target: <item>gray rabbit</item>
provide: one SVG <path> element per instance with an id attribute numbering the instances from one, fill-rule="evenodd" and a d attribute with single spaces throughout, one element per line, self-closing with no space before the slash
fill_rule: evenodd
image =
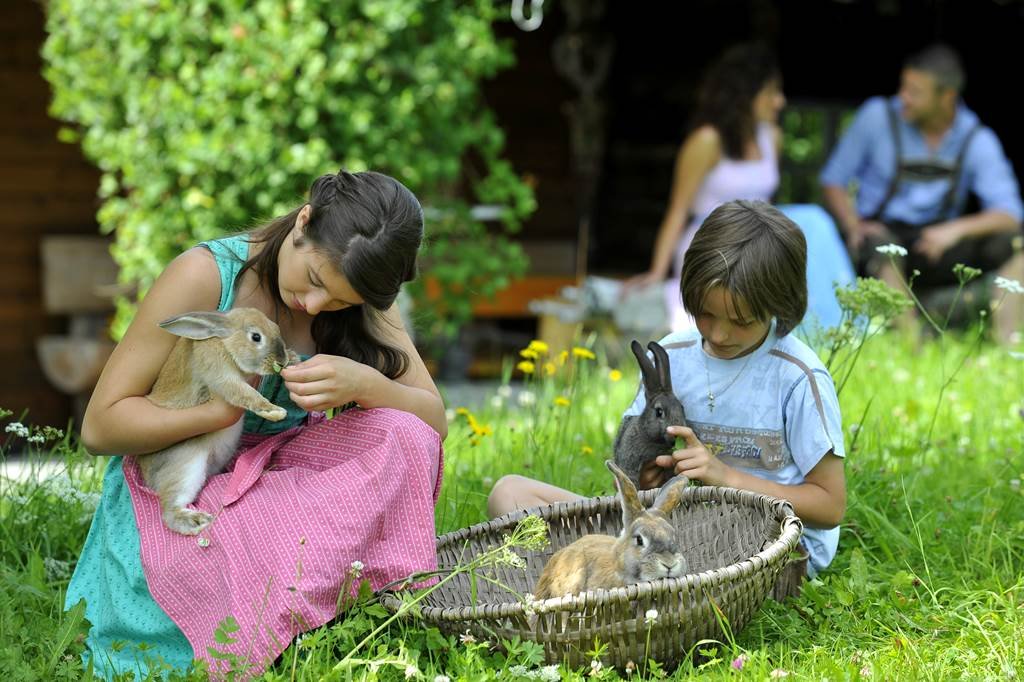
<path id="1" fill-rule="evenodd" d="M 652 340 L 648 345 L 654 356 L 653 364 L 638 341 L 632 340 L 631 347 L 641 370 L 646 400 L 643 412 L 637 416 L 627 416 L 623 418 L 613 445 L 615 463 L 620 467 L 635 485 L 639 485 L 639 475 L 644 465 L 658 456 L 672 452 L 676 438 L 667 433 L 667 426 L 686 426 L 684 408 L 673 392 L 668 354 L 662 346 Z"/>

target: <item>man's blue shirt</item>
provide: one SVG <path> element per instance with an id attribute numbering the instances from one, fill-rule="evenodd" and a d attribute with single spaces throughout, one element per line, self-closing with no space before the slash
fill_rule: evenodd
<path id="1" fill-rule="evenodd" d="M 1000 210 L 1020 221 L 1024 213 L 1018 184 L 1012 168 L 995 133 L 982 125 L 970 138 L 952 208 L 947 215 L 940 215 L 951 179 L 901 181 L 881 217 L 882 221 L 899 221 L 914 224 L 927 224 L 952 218 L 962 214 L 969 190 L 978 197 L 982 210 Z M 862 105 L 820 174 L 821 184 L 848 187 L 853 180 L 857 182 L 856 208 L 859 215 L 865 218 L 872 216 L 884 201 L 896 168 L 896 152 L 887 104 L 900 111 L 899 98 L 873 97 Z M 920 130 L 897 115 L 899 133 L 904 161 L 952 165 L 961 153 L 965 140 L 980 121 L 975 113 L 960 102 L 957 108 L 952 125 L 935 151 L 930 148 Z"/>

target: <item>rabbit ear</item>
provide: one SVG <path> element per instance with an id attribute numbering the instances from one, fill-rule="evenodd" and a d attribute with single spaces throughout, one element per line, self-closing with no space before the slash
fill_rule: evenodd
<path id="1" fill-rule="evenodd" d="M 646 513 L 645 509 L 640 501 L 636 488 L 632 482 L 624 472 L 612 460 L 606 460 L 606 465 L 615 476 L 618 482 L 620 496 L 623 512 L 623 524 L 624 528 L 628 528 L 636 518 Z"/>
<path id="2" fill-rule="evenodd" d="M 636 358 L 641 371 L 645 391 L 648 396 L 661 391 L 660 380 L 657 371 L 639 342 L 634 339 L 631 343 L 631 349 Z"/>
<path id="3" fill-rule="evenodd" d="M 655 363 L 661 386 L 664 391 L 671 392 L 672 388 L 670 364 L 667 352 L 661 345 L 656 342 L 652 341 L 647 345 L 654 355 Z"/>
<path id="4" fill-rule="evenodd" d="M 670 514 L 678 505 L 682 498 L 683 492 L 690 483 L 689 478 L 682 474 L 678 474 L 662 486 L 652 506 L 652 508 L 666 515 Z"/>
<path id="5" fill-rule="evenodd" d="M 202 340 L 215 337 L 220 338 L 225 338 L 231 335 L 235 329 L 230 325 L 227 315 L 217 312 L 200 311 L 191 312 L 169 318 L 160 322 L 159 326 L 176 335 L 195 340 Z"/>

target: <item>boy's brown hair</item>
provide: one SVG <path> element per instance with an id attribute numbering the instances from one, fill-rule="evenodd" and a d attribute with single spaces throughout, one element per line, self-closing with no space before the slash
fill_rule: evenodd
<path id="1" fill-rule="evenodd" d="M 807 305 L 806 263 L 806 241 L 800 228 L 776 208 L 763 201 L 734 200 L 718 207 L 704 220 L 685 253 L 680 288 L 684 307 L 694 318 L 701 314 L 707 294 L 714 286 L 722 286 L 734 296 L 743 300 L 757 320 L 767 323 L 773 317 L 777 319 L 776 334 L 780 337 L 786 335 L 803 320 Z"/>

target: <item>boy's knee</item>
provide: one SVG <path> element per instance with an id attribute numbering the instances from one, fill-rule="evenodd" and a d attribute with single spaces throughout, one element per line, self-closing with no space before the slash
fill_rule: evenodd
<path id="1" fill-rule="evenodd" d="M 492 488 L 487 501 L 488 514 L 491 519 L 514 510 L 516 508 L 515 501 L 529 479 L 519 475 L 511 474 L 500 477 Z"/>

